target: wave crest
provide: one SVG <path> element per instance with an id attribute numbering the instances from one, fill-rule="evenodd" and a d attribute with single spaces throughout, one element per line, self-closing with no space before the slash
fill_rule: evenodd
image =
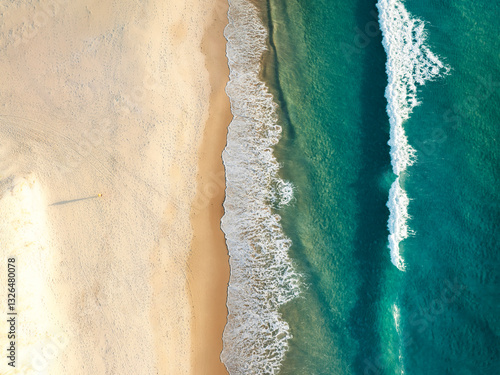
<path id="1" fill-rule="evenodd" d="M 379 11 L 379 22 L 383 37 L 383 45 L 387 55 L 386 72 L 388 76 L 388 83 L 385 94 L 388 102 L 387 109 L 391 127 L 390 141 L 393 171 L 397 176 L 415 162 L 415 149 L 409 145 L 402 125 L 404 121 L 408 119 L 413 110 L 419 103 L 417 96 L 417 85 L 424 85 L 426 81 L 430 81 L 439 76 L 448 73 L 450 68 L 442 63 L 439 59 L 425 44 L 427 36 L 424 28 L 425 23 L 417 18 L 412 18 L 401 2 L 394 0 L 381 0 L 376 4 Z"/>
<path id="2" fill-rule="evenodd" d="M 403 125 L 419 102 L 417 98 L 417 87 L 437 77 L 448 73 L 450 68 L 442 63 L 439 59 L 425 44 L 427 35 L 424 28 L 425 23 L 419 19 L 411 17 L 401 1 L 393 0 L 379 0 L 377 6 L 379 13 L 379 22 L 383 37 L 383 45 L 387 55 L 386 71 L 388 78 L 388 83 L 385 93 L 390 126 L 390 139 L 388 143 L 391 149 L 391 162 L 393 171 L 398 177 L 392 185 L 387 205 L 390 210 L 388 226 L 390 232 L 389 241 L 392 263 L 400 269 L 404 271 L 404 262 L 399 250 L 399 243 L 409 235 L 410 231 L 407 224 L 409 198 L 400 184 L 399 177 L 407 168 L 416 162 L 416 151 L 408 142 Z"/>
<path id="3" fill-rule="evenodd" d="M 389 237 L 389 245 L 392 264 L 393 263 L 399 270 L 404 271 L 405 267 L 404 261 L 399 252 L 399 243 L 410 235 L 411 231 L 406 223 L 410 217 L 408 211 L 409 199 L 405 190 L 400 185 L 399 176 L 393 183 L 389 193 L 389 197 L 387 205 L 390 211 L 388 226 L 390 234 Z"/>

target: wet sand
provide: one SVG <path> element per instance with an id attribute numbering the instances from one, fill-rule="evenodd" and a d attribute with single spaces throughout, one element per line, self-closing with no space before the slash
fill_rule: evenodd
<path id="1" fill-rule="evenodd" d="M 220 154 L 228 121 L 228 103 L 221 92 L 227 72 L 223 61 L 222 42 L 212 43 L 211 33 L 221 31 L 223 21 L 214 24 L 214 14 L 221 14 L 221 3 L 201 1 L 75 1 L 55 1 L 10 3 L 2 6 L 0 36 L 0 133 L 2 162 L 0 166 L 0 209 L 8 214 L 0 227 L 0 238 L 16 238 L 0 249 L 2 262 L 15 255 L 19 266 L 18 323 L 18 363 L 14 372 L 3 360 L 0 364 L 1 373 L 21 373 L 32 369 L 45 374 L 188 374 L 194 371 L 219 371 L 218 354 L 225 315 L 225 285 L 227 278 L 227 255 L 219 227 L 223 187 L 209 197 L 206 207 L 196 203 L 212 171 L 221 178 Z M 7 283 L 2 273 L 0 283 Z"/>
<path id="2" fill-rule="evenodd" d="M 224 199 L 225 179 L 221 155 L 226 144 L 227 128 L 232 118 L 229 100 L 224 90 L 228 79 L 229 73 L 225 51 L 226 40 L 223 35 L 223 30 L 227 23 L 228 2 L 224 0 L 219 0 L 219 5 L 213 13 L 213 20 L 204 37 L 202 49 L 206 56 L 206 63 L 210 76 L 210 83 L 212 90 L 210 100 L 210 112 L 200 149 L 199 170 L 197 178 L 198 187 L 192 210 L 192 220 L 194 232 L 192 255 L 189 260 L 189 288 L 193 306 L 193 326 L 192 330 L 194 360 L 192 364 L 192 374 L 207 375 L 228 374 L 219 357 L 222 349 L 222 334 L 226 323 L 227 311 L 226 303 L 229 272 L 228 254 L 223 232 L 220 228 L 220 220 L 223 214 L 222 204 Z"/>

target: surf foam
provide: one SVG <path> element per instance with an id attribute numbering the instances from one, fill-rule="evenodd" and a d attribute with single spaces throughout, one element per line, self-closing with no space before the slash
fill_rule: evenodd
<path id="1" fill-rule="evenodd" d="M 404 271 L 405 267 L 404 261 L 399 252 L 399 243 L 410 235 L 410 231 L 407 222 L 410 217 L 408 213 L 409 199 L 405 190 L 400 186 L 399 176 L 391 187 L 389 194 L 389 199 L 387 205 L 390 210 L 390 214 L 388 222 L 389 233 L 389 244 L 391 259 L 392 263 L 398 267 L 402 271 Z"/>
<path id="2" fill-rule="evenodd" d="M 402 343 L 403 337 L 402 339 L 401 324 L 401 317 L 400 310 L 397 304 L 393 304 L 392 307 L 392 312 L 395 326 L 398 336 L 399 342 L 400 340 L 398 354 L 399 366 L 400 374 L 402 375 L 406 374 L 405 373 L 403 358 L 402 347 L 403 347 Z"/>
<path id="3" fill-rule="evenodd" d="M 383 37 L 383 45 L 387 55 L 386 72 L 388 76 L 388 83 L 385 93 L 390 126 L 390 134 L 391 162 L 393 171 L 398 177 L 392 185 L 389 200 L 387 204 L 390 210 L 390 216 L 388 226 L 390 231 L 389 240 L 392 261 L 400 270 L 404 270 L 404 263 L 399 251 L 399 243 L 408 236 L 409 230 L 407 224 L 409 199 L 400 184 L 399 177 L 410 166 L 416 161 L 416 151 L 408 142 L 403 125 L 405 120 L 409 118 L 413 110 L 419 103 L 417 97 L 417 88 L 426 82 L 449 72 L 450 68 L 442 63 L 439 59 L 425 44 L 426 40 L 425 23 L 419 19 L 411 16 L 401 1 L 393 0 L 379 0 L 377 6 L 379 13 L 379 22 Z"/>
<path id="4" fill-rule="evenodd" d="M 223 153 L 223 160 L 226 170 L 226 196 L 224 204 L 225 213 L 222 219 L 222 228 L 225 234 L 230 257 L 230 277 L 227 303 L 229 314 L 223 337 L 224 344 L 221 358 L 231 375 L 240 374 L 277 374 L 291 338 L 288 324 L 282 319 L 278 310 L 285 303 L 297 296 L 299 292 L 299 278 L 287 253 L 292 242 L 283 234 L 279 215 L 273 213 L 272 207 L 288 203 L 292 197 L 292 186 L 278 177 L 279 165 L 273 154 L 273 148 L 281 136 L 281 128 L 277 123 L 276 105 L 265 83 L 259 79 L 261 58 L 266 48 L 267 32 L 259 17 L 258 10 L 247 0 L 231 0 L 228 15 L 229 23 L 225 30 L 230 71 L 230 80 L 226 88 L 234 117 L 229 127 L 226 147 Z"/>

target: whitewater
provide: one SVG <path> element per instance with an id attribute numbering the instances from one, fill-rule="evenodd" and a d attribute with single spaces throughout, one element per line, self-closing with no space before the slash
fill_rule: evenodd
<path id="1" fill-rule="evenodd" d="M 231 0 L 228 15 L 229 23 L 225 30 L 230 71 L 230 79 L 226 91 L 230 99 L 233 118 L 228 130 L 227 144 L 222 156 L 226 171 L 226 196 L 221 227 L 225 234 L 230 258 L 230 277 L 227 303 L 229 314 L 223 337 L 224 344 L 221 358 L 231 375 L 242 374 L 278 374 L 291 337 L 289 326 L 280 316 L 279 307 L 299 295 L 299 278 L 288 255 L 291 242 L 284 234 L 280 222 L 280 217 L 272 209 L 287 204 L 293 196 L 293 189 L 290 183 L 279 178 L 278 173 L 280 166 L 273 154 L 273 148 L 281 137 L 281 128 L 278 124 L 277 106 L 267 86 L 260 78 L 262 54 L 266 51 L 267 32 L 260 19 L 257 8 L 245 0 Z"/>
<path id="2" fill-rule="evenodd" d="M 391 187 L 387 205 L 390 211 L 388 223 L 389 235 L 389 246 L 392 263 L 401 271 L 405 271 L 405 263 L 400 251 L 400 243 L 412 233 L 407 223 L 410 217 L 408 210 L 410 200 L 404 188 L 404 179 L 407 174 L 407 168 L 416 162 L 416 151 L 408 142 L 403 125 L 405 121 L 409 119 L 413 110 L 419 103 L 417 96 L 419 86 L 423 86 L 426 82 L 448 73 L 450 69 L 427 47 L 426 42 L 425 22 L 412 16 L 406 9 L 403 2 L 395 0 L 378 0 L 377 6 L 379 13 L 379 23 L 383 38 L 383 45 L 387 55 L 386 70 L 388 81 L 385 93 L 387 101 L 387 110 L 390 126 L 390 147 L 392 170 L 397 177 Z"/>

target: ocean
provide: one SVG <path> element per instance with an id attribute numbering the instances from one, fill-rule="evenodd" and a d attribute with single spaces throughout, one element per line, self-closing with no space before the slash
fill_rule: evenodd
<path id="1" fill-rule="evenodd" d="M 224 332 L 222 359 L 231 374 L 496 374 L 500 365 L 500 287 L 498 239 L 499 195 L 500 43 L 496 26 L 500 5 L 487 1 L 389 0 L 348 2 L 333 0 L 230 0 L 227 52 L 231 74 L 227 89 L 234 117 L 229 127 L 227 146 L 223 154 L 227 184 L 222 225 L 230 255 L 231 274 L 228 291 L 228 323 Z"/>

